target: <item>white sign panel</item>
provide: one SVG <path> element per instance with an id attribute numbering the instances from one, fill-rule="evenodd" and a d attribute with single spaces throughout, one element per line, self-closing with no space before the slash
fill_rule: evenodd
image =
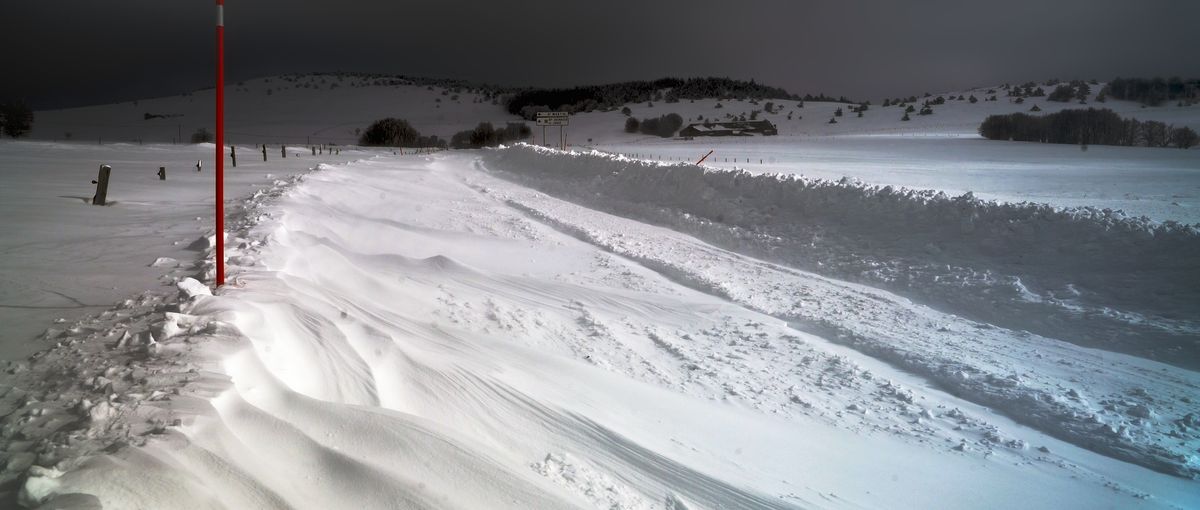
<path id="1" fill-rule="evenodd" d="M 565 118 L 542 118 L 540 117 L 536 119 L 536 126 L 564 126 L 569 125 L 569 119 L 564 117 Z"/>
<path id="2" fill-rule="evenodd" d="M 549 112 L 546 111 L 542 112 L 537 112 L 537 118 L 562 118 L 564 119 L 569 118 L 570 113 L 566 112 Z"/>

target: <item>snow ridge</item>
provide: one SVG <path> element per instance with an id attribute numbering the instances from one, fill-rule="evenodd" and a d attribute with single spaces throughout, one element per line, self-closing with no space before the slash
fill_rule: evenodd
<path id="1" fill-rule="evenodd" d="M 1017 420 L 1094 451 L 1186 478 L 1198 476 L 1189 445 L 1200 440 L 1199 430 L 1190 425 L 1200 411 L 1188 396 L 1200 382 L 1191 371 L 1137 359 L 1085 350 L 1050 338 L 965 319 L 908 302 L 900 297 L 760 262 L 724 260 L 735 256 L 679 240 L 675 247 L 667 236 L 625 229 L 612 236 L 613 224 L 594 224 L 586 215 L 543 196 L 506 197 L 510 205 L 579 238 L 625 256 L 685 284 L 802 325 L 805 329 L 926 377 L 955 394 L 999 410 Z M 713 172 L 695 167 L 654 165 L 597 154 L 573 154 L 529 148 L 500 150 L 485 156 L 488 168 L 505 168 L 504 176 L 595 206 L 603 206 L 677 227 L 680 223 L 670 221 L 671 214 L 683 216 L 698 209 L 715 215 L 772 209 L 772 204 L 812 197 L 761 188 L 736 198 L 720 194 L 693 182 L 678 184 L 680 178 L 741 178 L 750 183 L 800 181 L 732 172 Z M 1130 233 L 1134 224 L 1183 239 L 1196 234 L 1181 226 L 1121 221 Z M 798 184 L 806 189 L 834 188 L 851 195 L 854 185 L 824 182 Z M 695 195 L 728 205 L 699 205 L 686 200 L 689 185 L 703 189 Z M 969 207 L 1020 210 L 1020 206 L 959 201 Z M 622 178 L 643 183 L 641 187 L 608 182 Z M 761 217 L 763 223 L 781 223 L 777 213 Z M 691 230 L 711 239 L 712 230 Z M 860 197 L 870 196 L 872 189 L 860 190 Z M 750 268 L 745 273 L 731 268 Z"/>
<path id="2" fill-rule="evenodd" d="M 941 192 L 869 185 L 847 179 L 836 181 L 734 170 L 717 170 L 691 164 L 661 164 L 596 152 L 566 152 L 521 145 L 490 152 L 485 158 L 488 168 L 506 171 L 512 177 L 539 190 L 622 215 L 653 221 L 730 249 L 829 276 L 886 288 L 932 305 L 1008 328 L 1025 330 L 1090 347 L 1148 357 L 1194 369 L 1200 367 L 1200 320 L 1200 289 L 1190 283 L 1200 279 L 1200 226 L 1130 217 L 1119 211 L 1090 208 L 1056 208 L 1045 204 L 985 202 L 968 193 L 954 198 Z"/>

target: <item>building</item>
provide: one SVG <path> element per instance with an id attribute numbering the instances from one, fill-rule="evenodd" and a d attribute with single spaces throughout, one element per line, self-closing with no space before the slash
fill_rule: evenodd
<path id="1" fill-rule="evenodd" d="M 766 120 L 759 120 L 755 121 L 725 121 L 698 123 L 688 125 L 679 132 L 679 136 L 686 138 L 701 136 L 751 136 L 755 135 L 768 136 L 778 135 L 777 126 Z"/>

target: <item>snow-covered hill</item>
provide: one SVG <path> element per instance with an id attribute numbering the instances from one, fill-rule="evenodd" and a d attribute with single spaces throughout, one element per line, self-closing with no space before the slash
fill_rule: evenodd
<path id="1" fill-rule="evenodd" d="M 434 134 L 447 139 L 454 133 L 485 121 L 496 123 L 522 120 L 506 112 L 501 98 L 467 86 L 403 84 L 403 80 L 350 74 L 288 75 L 249 80 L 227 86 L 227 124 L 232 141 L 249 145 L 267 143 L 354 144 L 358 139 L 355 129 L 364 129 L 371 121 L 390 116 L 404 118 L 424 134 Z M 1200 105 L 1179 107 L 1172 103 L 1150 108 L 1126 101 L 1094 102 L 1103 84 L 1093 85 L 1089 105 L 1048 101 L 1045 97 L 1029 98 L 1019 105 L 996 86 L 949 92 L 919 98 L 917 104 L 940 96 L 952 99 L 935 107 L 933 116 L 910 115 L 911 121 L 902 121 L 903 107 L 871 105 L 861 118 L 849 111 L 852 104 L 785 100 L 706 99 L 628 104 L 633 116 L 639 119 L 677 113 L 688 123 L 751 115 L 755 111 L 778 126 L 782 144 L 799 137 L 857 134 L 928 136 L 974 134 L 987 115 L 1029 111 L 1035 104 L 1046 114 L 1069 108 L 1092 107 L 1109 108 L 1122 115 L 1200 129 Z M 32 138 L 55 140 L 71 139 L 82 142 L 168 142 L 188 139 L 197 129 L 213 125 L 213 89 L 206 89 L 183 95 L 104 105 L 37 112 Z M 574 145 L 627 143 L 654 140 L 643 135 L 623 133 L 625 114 L 615 111 L 579 112 L 572 118 L 568 142 Z M 956 99 L 975 95 L 978 103 Z M 998 101 L 983 101 L 988 95 L 997 95 Z M 841 107 L 844 116 L 835 117 L 834 112 Z M 765 111 L 769 101 L 775 108 Z"/>
<path id="2" fill-rule="evenodd" d="M 860 119 L 843 104 L 775 100 L 780 137 L 679 140 L 623 133 L 624 114 L 596 111 L 572 116 L 568 152 L 528 146 L 418 154 L 352 147 L 314 157 L 306 143 L 349 144 L 370 121 L 393 115 L 442 138 L 480 122 L 516 121 L 488 96 L 425 85 L 318 76 L 257 79 L 230 87 L 230 129 L 240 162 L 227 172 L 229 284 L 212 290 L 212 145 L 171 145 L 208 122 L 212 92 L 38 114 L 36 137 L 70 142 L 0 140 L 0 215 L 0 349 L 0 505 L 55 508 L 936 508 L 1200 508 L 1200 389 L 1196 278 L 1200 273 L 1200 229 L 1200 204 L 1200 150 L 1056 146 L 982 140 L 974 129 L 987 114 L 1078 107 L 1074 104 L 950 101 L 906 122 L 898 108 L 873 106 Z M 691 120 L 766 107 L 742 100 L 627 105 L 640 118 L 675 112 Z M 1122 114 L 1198 127 L 1200 108 L 1107 102 Z M 114 166 L 109 207 L 86 205 L 98 164 Z M 274 144 L 263 163 L 255 143 Z M 704 167 L 691 163 L 713 149 Z"/>
<path id="3" fill-rule="evenodd" d="M 1171 422 L 1193 431 L 1188 395 L 1197 385 L 1194 372 L 1142 359 L 1108 354 L 949 315 L 879 290 L 765 262 L 685 234 L 572 203 L 503 179 L 517 176 L 506 157 L 519 157 L 527 177 L 553 181 L 565 158 L 579 159 L 601 172 L 623 170 L 605 157 L 515 149 L 421 156 L 382 156 L 320 169 L 294 182 L 278 182 L 245 201 L 243 218 L 230 226 L 231 284 L 215 294 L 177 272 L 179 297 L 149 294 L 66 327 L 52 348 L 9 377 L 7 426 L 39 442 L 26 460 L 38 464 L 22 487 L 26 504 L 98 503 L 120 508 L 448 508 L 922 508 L 935 506 L 1005 508 L 1182 508 L 1198 504 L 1186 452 L 1195 438 L 1170 439 Z M 962 384 L 947 387 L 937 374 L 951 358 L 959 369 Z M 111 444 L 136 445 L 84 458 Z M 1068 433 L 1090 431 L 1097 444 Z"/>

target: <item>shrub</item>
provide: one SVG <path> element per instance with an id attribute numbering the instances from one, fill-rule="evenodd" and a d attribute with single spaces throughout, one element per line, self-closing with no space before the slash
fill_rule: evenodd
<path id="1" fill-rule="evenodd" d="M 214 141 L 214 136 L 208 130 L 204 128 L 200 128 L 195 132 L 191 135 L 191 143 L 195 144 L 204 143 L 210 143 Z"/>
<path id="2" fill-rule="evenodd" d="M 655 118 L 647 118 L 640 122 L 639 131 L 644 134 L 658 136 L 665 138 L 672 137 L 683 126 L 683 120 L 681 116 L 675 113 L 671 113 Z M 626 128 L 628 129 L 629 125 L 627 121 Z"/>
<path id="3" fill-rule="evenodd" d="M 630 117 L 626 119 L 625 126 L 625 133 L 636 133 L 639 131 L 640 123 L 636 118 Z"/>
<path id="4" fill-rule="evenodd" d="M 1200 143 L 1200 136 L 1193 130 L 1189 127 L 1182 127 L 1171 130 L 1170 137 L 1171 143 L 1176 147 L 1183 149 L 1188 149 Z"/>
<path id="5" fill-rule="evenodd" d="M 1065 85 L 1059 85 L 1051 92 L 1047 98 L 1048 101 L 1063 102 L 1068 102 L 1077 95 L 1072 87 Z"/>
<path id="6" fill-rule="evenodd" d="M 34 117 L 32 109 L 23 101 L 10 101 L 0 105 L 0 124 L 3 134 L 12 138 L 16 138 L 26 135 L 32 128 Z"/>

